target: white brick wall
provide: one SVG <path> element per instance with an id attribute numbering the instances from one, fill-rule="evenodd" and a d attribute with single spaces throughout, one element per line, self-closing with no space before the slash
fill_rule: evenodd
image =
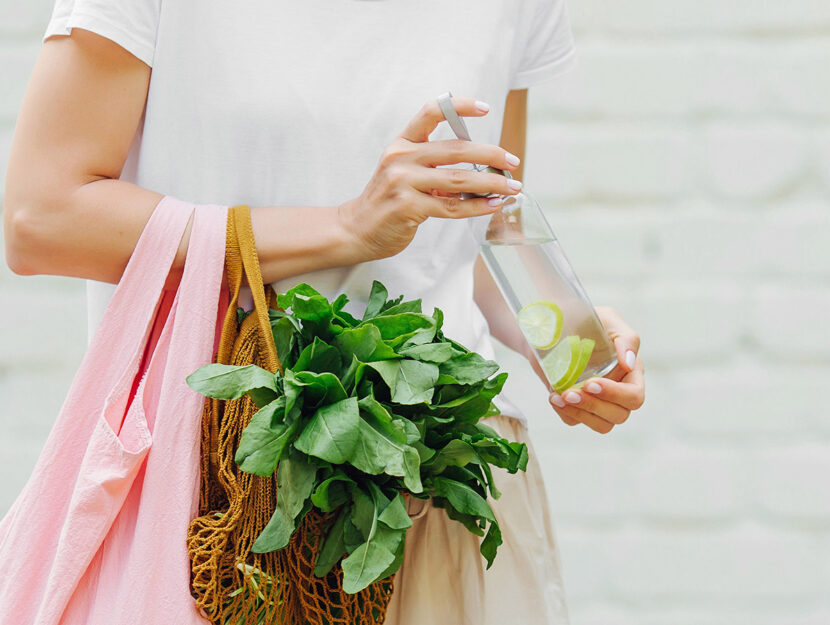
<path id="1" fill-rule="evenodd" d="M 561 548 L 574 625 L 828 625 L 830 618 L 830 413 L 824 405 L 830 374 L 830 6 L 825 0 L 569 0 L 582 62 L 575 73 L 532 91 L 526 181 L 547 206 L 552 224 L 595 303 L 617 306 L 642 336 L 648 388 L 646 405 L 608 437 L 560 424 L 528 368 L 505 350 L 499 352 L 512 372 L 509 384 L 529 415 L 536 449 L 545 472 Z M 0 512 L 6 509 L 24 483 L 86 348 L 83 283 L 67 278 L 14 276 L 3 263 L 0 267 L 0 398 Z M 51 6 L 50 0 L 22 3 L 0 1 L 0 178 L 4 171 L 13 124 Z"/>

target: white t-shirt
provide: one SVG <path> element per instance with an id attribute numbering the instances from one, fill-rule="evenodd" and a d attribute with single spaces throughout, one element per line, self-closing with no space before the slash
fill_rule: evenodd
<path id="1" fill-rule="evenodd" d="M 507 92 L 543 82 L 572 67 L 575 55 L 565 0 L 316 0 L 312 2 L 253 0 L 244 4 L 211 0 L 57 0 L 43 38 L 67 34 L 76 26 L 109 38 L 152 67 L 146 108 L 120 179 L 194 203 L 322 206 L 339 204 L 360 194 L 375 170 L 380 155 L 425 102 L 447 91 L 488 102 L 492 110 L 483 118 L 466 118 L 473 140 L 498 144 Z M 330 298 L 343 291 L 350 297 L 352 310 L 363 309 L 373 278 L 385 284 L 391 296 L 422 299 L 426 313 L 436 306 L 445 311 L 445 334 L 486 357 L 494 357 L 487 322 L 473 300 L 473 266 L 478 249 L 464 220 L 427 219 L 404 252 L 387 259 L 302 275 L 273 284 L 280 291 L 304 280 Z M 115 286 L 91 280 L 87 281 L 89 337 L 94 333 Z M 447 124 L 441 123 L 430 140 L 454 138 Z M 524 419 L 504 396 L 498 399 L 504 413 Z"/>

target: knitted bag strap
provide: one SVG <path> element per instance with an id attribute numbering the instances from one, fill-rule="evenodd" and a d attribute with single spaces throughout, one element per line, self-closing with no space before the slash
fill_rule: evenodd
<path id="1" fill-rule="evenodd" d="M 230 364 L 234 346 L 237 338 L 237 309 L 242 280 L 245 275 L 254 300 L 254 309 L 252 313 L 260 330 L 260 346 L 269 371 L 282 370 L 274 342 L 268 314 L 269 300 L 272 307 L 276 307 L 276 292 L 268 285 L 269 296 L 267 301 L 263 282 L 250 217 L 250 206 L 238 205 L 228 208 L 225 265 L 230 296 L 215 362 L 223 364 Z M 219 416 L 222 412 L 220 399 L 211 399 L 211 409 L 207 417 L 208 438 L 207 447 L 209 474 L 213 481 L 218 474 Z"/>
<path id="2" fill-rule="evenodd" d="M 270 371 L 283 370 L 277 354 L 268 314 L 269 300 L 273 302 L 276 298 L 271 294 L 266 299 L 266 289 L 262 279 L 259 260 L 255 244 L 248 205 L 238 205 L 230 208 L 228 214 L 226 245 L 226 266 L 228 283 L 231 296 L 225 320 L 216 362 L 227 364 L 230 358 L 235 333 L 232 329 L 237 322 L 236 309 L 244 272 L 254 300 L 254 314 L 264 341 L 263 346 L 266 350 L 267 367 Z"/>

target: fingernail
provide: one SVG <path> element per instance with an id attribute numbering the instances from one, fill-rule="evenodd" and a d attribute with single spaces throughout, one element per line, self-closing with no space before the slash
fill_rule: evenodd
<path id="1" fill-rule="evenodd" d="M 569 392 L 564 395 L 565 401 L 572 404 L 578 404 L 581 400 L 581 396 L 577 393 L 573 392 Z"/>
<path id="2" fill-rule="evenodd" d="M 633 371 L 636 361 L 636 354 L 632 350 L 628 350 L 625 357 L 626 359 L 626 363 L 629 369 Z"/>
<path id="3" fill-rule="evenodd" d="M 487 103 L 480 101 L 476 100 L 475 102 L 475 106 L 479 111 L 487 113 L 490 109 L 490 107 Z"/>
<path id="4" fill-rule="evenodd" d="M 551 397 L 551 402 L 558 407 L 562 408 L 566 406 L 565 402 L 562 399 L 560 395 L 556 394 L 552 394 Z"/>
<path id="5" fill-rule="evenodd" d="M 511 190 L 515 191 L 519 191 L 522 187 L 522 182 L 514 179 L 510 179 L 509 181 L 508 179 L 508 186 Z"/>
<path id="6" fill-rule="evenodd" d="M 601 392 L 602 390 L 602 386 L 595 382 L 590 382 L 586 387 L 586 391 L 593 394 L 597 394 Z"/>
<path id="7" fill-rule="evenodd" d="M 514 166 L 519 165 L 520 161 L 519 157 L 511 153 L 507 152 L 506 155 L 506 161 L 509 165 Z"/>
<path id="8" fill-rule="evenodd" d="M 503 198 L 499 196 L 491 198 L 488 201 L 489 206 L 494 207 L 500 206 L 503 202 Z"/>

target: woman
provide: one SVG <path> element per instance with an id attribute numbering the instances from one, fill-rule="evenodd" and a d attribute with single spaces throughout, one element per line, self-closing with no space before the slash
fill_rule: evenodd
<path id="1" fill-rule="evenodd" d="M 485 356 L 493 356 L 489 333 L 526 354 L 523 339 L 480 259 L 464 218 L 497 210 L 486 198 L 460 201 L 460 192 L 515 194 L 519 188 L 501 176 L 442 167 L 471 161 L 509 170 L 521 180 L 528 88 L 572 66 L 573 46 L 564 0 L 426 2 L 334 0 L 290 4 L 276 0 L 233 3 L 144 0 L 57 0 L 17 123 L 8 167 L 5 212 L 6 260 L 15 273 L 68 275 L 88 279 L 90 337 L 155 205 L 166 194 L 196 203 L 249 204 L 264 279 L 280 291 L 304 280 L 328 296 L 345 291 L 359 310 L 374 278 L 390 290 L 444 309 L 446 334 Z M 386 623 L 566 623 L 567 619 L 544 487 L 532 449 L 527 473 L 499 475 L 502 498 L 492 503 L 505 537 L 494 566 L 484 573 L 476 537 L 437 508 L 423 508 L 410 532 Z M 644 402 L 643 364 L 636 356 L 640 339 L 611 307 L 598 307 L 598 312 L 615 343 L 621 364 L 609 375 L 549 401 L 566 424 L 582 424 L 605 434 Z M 434 97 L 447 90 L 476 97 L 454 97 L 454 104 L 481 143 L 452 141 Z M 488 419 L 507 439 L 527 441 L 526 421 L 505 396 L 498 399 L 503 414 Z M 166 286 L 174 289 L 181 275 L 190 232 L 185 233 Z"/>

